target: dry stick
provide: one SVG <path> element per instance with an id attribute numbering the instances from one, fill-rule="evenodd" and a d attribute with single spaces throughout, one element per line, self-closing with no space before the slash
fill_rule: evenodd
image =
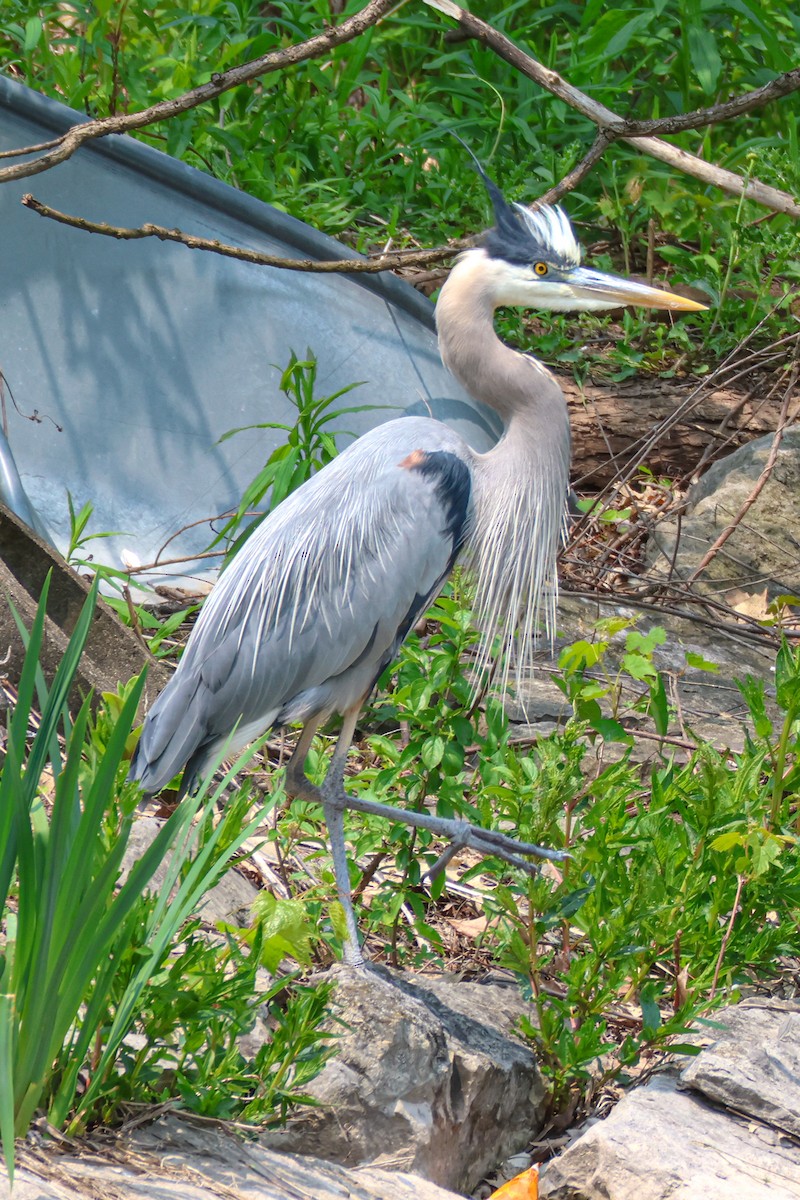
<path id="1" fill-rule="evenodd" d="M 708 598 L 685 592 L 674 587 L 666 589 L 677 593 L 683 603 L 691 603 L 708 611 L 712 616 L 703 616 L 692 610 L 677 607 L 677 603 L 656 603 L 647 601 L 633 593 L 603 594 L 580 587 L 560 585 L 559 593 L 607 605 L 614 604 L 662 615 L 667 612 L 674 616 L 725 634 L 740 642 L 761 647 L 770 637 L 775 638 L 770 629 L 766 629 L 753 618 L 737 613 L 739 623 L 735 624 L 712 615 L 718 612 L 725 616 L 733 611 Z M 784 631 L 786 638 L 800 638 L 800 632 Z"/>
<path id="2" fill-rule="evenodd" d="M 223 72 L 214 72 L 209 82 L 171 100 L 163 101 L 139 112 L 117 115 L 72 126 L 58 140 L 54 148 L 27 162 L 14 164 L 0 169 L 0 183 L 38 174 L 68 159 L 86 142 L 113 134 L 126 133 L 179 115 L 211 100 L 229 90 L 281 69 L 326 55 L 334 48 L 357 37 L 376 24 L 396 5 L 396 0 L 370 0 L 364 8 L 350 17 L 301 43 L 277 49 L 257 59 Z M 27 147 L 17 153 L 34 153 L 39 147 Z"/>
<path id="3" fill-rule="evenodd" d="M 555 203 L 584 179 L 612 141 L 651 130 L 673 132 L 722 121 L 787 94 L 800 86 L 800 69 L 784 74 L 761 88 L 726 103 L 687 114 L 646 122 L 626 122 L 518 49 L 496 30 L 447 0 L 426 0 L 430 5 L 458 19 L 467 32 L 485 42 L 505 60 L 599 124 L 598 134 L 586 155 L 561 181 L 541 196 L 531 207 Z M 263 254 L 148 223 L 138 228 L 127 228 L 63 214 L 26 194 L 21 202 L 43 216 L 75 228 L 126 241 L 154 237 L 260 265 L 317 273 L 371 273 L 440 261 L 473 242 L 464 238 L 450 247 L 323 262 L 285 258 Z M 719 172 L 718 183 L 741 194 L 742 189 L 755 200 L 782 211 L 800 212 L 791 196 L 709 166 L 675 148 L 649 138 L 647 147 L 639 137 L 635 144 L 658 157 L 653 145 L 669 152 L 668 161 L 679 155 L 700 165 L 693 175 L 708 170 Z M 110 128 L 108 123 L 128 120 L 128 116 L 77 126 L 58 140 L 58 146 L 74 132 L 85 131 L 84 140 L 162 120 L 208 99 L 202 88 L 138 114 L 129 114 L 132 124 Z M 293 59 L 277 61 L 276 53 L 213 78 L 216 94 L 243 81 L 236 73 L 245 71 L 247 79 L 325 52 L 318 49 L 301 56 L 300 52 L 319 42 L 322 35 L 294 49 Z M 26 165 L 0 172 L 0 180 L 36 173 Z M 367 20 L 369 5 L 359 15 L 369 27 L 384 13 Z M 26 153 L 55 143 L 45 143 L 8 154 Z M 343 26 L 338 27 L 339 41 L 348 40 L 342 36 Z M 170 111 L 169 105 L 184 105 Z"/>
<path id="4" fill-rule="evenodd" d="M 676 481 L 678 484 L 689 483 L 699 478 L 704 466 L 713 453 L 719 455 L 722 450 L 733 442 L 737 436 L 738 431 L 734 430 L 725 437 L 724 435 L 729 421 L 744 409 L 745 405 L 752 401 L 753 395 L 752 391 L 744 396 L 741 401 L 731 408 L 726 414 L 717 429 L 713 440 L 709 442 L 700 459 L 692 470 Z M 751 420 L 754 420 L 765 406 L 769 404 L 775 394 L 780 388 L 780 380 L 776 380 L 770 387 L 766 394 L 754 405 Z M 766 365 L 772 360 L 767 357 Z M 775 360 L 781 357 L 776 355 Z"/>
<path id="5" fill-rule="evenodd" d="M 748 180 L 700 159 L 651 135 L 655 133 L 671 133 L 700 128 L 740 115 L 800 89 L 800 67 L 781 75 L 763 87 L 724 103 L 690 113 L 648 121 L 627 121 L 575 88 L 555 72 L 546 68 L 494 28 L 450 0 L 425 0 L 426 4 L 457 21 L 464 33 L 477 39 L 516 69 L 593 121 L 603 132 L 608 141 L 624 140 L 637 149 L 705 182 L 737 195 L 742 195 L 766 207 L 795 216 L 800 216 L 800 205 L 793 196 L 753 179 Z"/>
<path id="6" fill-rule="evenodd" d="M 442 247 L 426 251 L 405 251 L 377 255 L 373 257 L 322 261 L 288 258 L 264 253 L 188 234 L 176 228 L 170 229 L 151 223 L 132 228 L 121 227 L 63 213 L 43 203 L 27 192 L 21 199 L 21 203 L 39 215 L 76 229 L 121 240 L 139 240 L 151 237 L 184 245 L 192 249 L 211 252 L 253 264 L 296 271 L 322 273 L 376 273 L 412 265 L 426 264 L 451 257 L 458 249 L 453 247 Z"/>
<path id="7" fill-rule="evenodd" d="M 19 148 L 2 151 L 0 151 L 0 160 L 9 158 L 20 157 L 27 154 L 37 153 L 59 145 L 61 138 L 55 138 L 46 142 Z"/>
<path id="8" fill-rule="evenodd" d="M 741 896 L 745 881 L 744 875 L 739 874 L 737 878 L 737 890 L 730 918 L 722 942 L 716 964 L 709 999 L 714 998 L 725 952 L 732 933 L 740 902 Z"/>
<path id="9" fill-rule="evenodd" d="M 578 185 L 600 159 L 611 141 L 605 130 L 600 129 L 591 147 L 582 160 L 573 168 L 556 184 L 528 206 L 531 210 L 535 210 L 543 205 L 550 205 L 555 204 L 566 194 Z"/>
<path id="10" fill-rule="evenodd" d="M 700 562 L 687 578 L 685 582 L 688 587 L 696 580 L 732 535 L 765 486 L 773 470 L 788 419 L 788 410 L 800 372 L 800 366 L 794 365 L 783 401 L 777 428 L 774 435 L 766 464 L 751 492 L 731 522 L 704 555 Z"/>

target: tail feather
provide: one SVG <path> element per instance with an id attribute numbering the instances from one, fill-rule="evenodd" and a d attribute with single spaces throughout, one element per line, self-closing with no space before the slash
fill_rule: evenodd
<path id="1" fill-rule="evenodd" d="M 207 731 L 203 722 L 193 717 L 199 681 L 187 681 L 176 675 L 158 697 L 147 717 L 132 760 L 128 779 L 139 783 L 145 795 L 152 795 L 163 789 L 196 755 L 198 750 L 207 740 Z M 187 777 L 183 792 L 191 781 Z"/>

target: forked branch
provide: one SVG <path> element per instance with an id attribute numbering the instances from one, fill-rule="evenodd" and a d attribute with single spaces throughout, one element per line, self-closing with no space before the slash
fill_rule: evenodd
<path id="1" fill-rule="evenodd" d="M 736 195 L 742 195 L 767 208 L 800 218 L 800 203 L 791 195 L 754 179 L 747 179 L 709 163 L 652 135 L 674 133 L 719 123 L 755 109 L 800 89 L 800 68 L 785 73 L 764 86 L 725 103 L 679 115 L 639 122 L 626 120 L 571 85 L 557 73 L 545 67 L 490 25 L 450 0 L 424 0 L 427 5 L 457 21 L 465 34 L 480 41 L 510 65 L 595 123 L 606 143 L 621 140 L 685 173 Z M 589 154 L 591 166 L 605 147 L 596 142 Z M 546 198 L 552 200 L 563 194 L 565 190 L 554 189 Z"/>

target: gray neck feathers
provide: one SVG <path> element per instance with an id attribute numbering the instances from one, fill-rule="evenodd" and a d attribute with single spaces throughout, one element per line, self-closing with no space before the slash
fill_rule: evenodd
<path id="1" fill-rule="evenodd" d="M 517 677 L 529 670 L 535 638 L 542 624 L 551 638 L 554 634 L 557 591 L 556 558 L 563 526 L 569 477 L 570 439 L 566 402 L 556 380 L 537 361 L 505 346 L 494 333 L 493 316 L 497 302 L 489 280 L 480 272 L 480 263 L 467 256 L 456 265 L 440 295 L 437 310 L 440 352 L 445 363 L 473 397 L 497 410 L 505 425 L 504 436 L 490 452 L 473 457 L 474 519 L 467 547 L 467 562 L 477 586 L 476 609 L 483 636 L 479 658 L 482 666 L 491 658 L 495 636 L 500 632 L 505 648 L 501 685 L 505 688 L 512 663 Z"/>

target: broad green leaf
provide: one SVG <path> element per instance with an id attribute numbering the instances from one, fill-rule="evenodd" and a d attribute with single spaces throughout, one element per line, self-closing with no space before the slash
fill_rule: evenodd
<path id="1" fill-rule="evenodd" d="M 687 665 L 692 668 L 708 672 L 718 672 L 720 668 L 718 663 L 705 659 L 703 655 L 687 650 L 685 655 Z"/>
<path id="2" fill-rule="evenodd" d="M 642 1011 L 643 1023 L 643 1030 L 646 1036 L 651 1036 L 656 1033 L 661 1025 L 661 1013 L 655 998 L 655 983 L 648 982 L 642 986 L 639 998 Z"/>
<path id="3" fill-rule="evenodd" d="M 562 670 L 572 673 L 595 666 L 603 657 L 608 647 L 605 641 L 591 642 L 581 640 L 563 648 L 559 656 L 559 666 Z"/>
<path id="4" fill-rule="evenodd" d="M 620 722 L 612 718 L 596 717 L 590 723 L 592 728 L 596 730 L 606 742 L 617 742 L 632 745 L 634 741 L 633 736 L 627 732 Z"/>
<path id="5" fill-rule="evenodd" d="M 657 674 L 656 668 L 653 664 L 652 659 L 644 656 L 638 653 L 627 653 L 623 656 L 621 665 L 623 670 L 636 680 L 643 681 L 654 678 Z"/>
<path id="6" fill-rule="evenodd" d="M 626 638 L 626 650 L 635 651 L 647 656 L 651 655 L 657 646 L 665 644 L 666 640 L 666 632 L 662 626 L 655 626 L 645 633 L 633 629 Z"/>
<path id="7" fill-rule="evenodd" d="M 690 56 L 698 81 L 706 95 L 710 95 L 714 92 L 722 70 L 722 62 L 713 32 L 707 26 L 691 23 L 687 30 L 687 38 Z"/>
<path id="8" fill-rule="evenodd" d="M 429 770 L 433 769 L 441 763 L 444 756 L 445 748 L 446 744 L 444 738 L 438 735 L 434 735 L 424 741 L 421 748 L 421 757 L 424 764 Z"/>
<path id="9" fill-rule="evenodd" d="M 43 26 L 41 19 L 37 16 L 32 16 L 27 21 L 25 27 L 25 34 L 23 48 L 25 53 L 30 53 L 38 44 L 42 36 Z"/>
<path id="10" fill-rule="evenodd" d="M 716 851 L 727 851 L 743 844 L 743 836 L 741 831 L 733 830 L 719 835 L 710 842 L 710 849 Z"/>

